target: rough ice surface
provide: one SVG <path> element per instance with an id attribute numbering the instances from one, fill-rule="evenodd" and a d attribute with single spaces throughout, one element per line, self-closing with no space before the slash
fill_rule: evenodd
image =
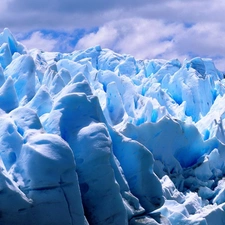
<path id="1" fill-rule="evenodd" d="M 211 59 L 196 58 L 182 62 L 176 59 L 169 61 L 157 59 L 145 60 L 138 60 L 129 55 L 120 55 L 108 49 L 103 49 L 99 46 L 70 53 L 46 52 L 36 49 L 28 50 L 15 39 L 7 28 L 0 35 L 0 216 L 0 225 L 161 225 L 225 225 L 225 135 L 224 131 L 225 121 L 225 85 L 224 74 L 216 69 Z"/>

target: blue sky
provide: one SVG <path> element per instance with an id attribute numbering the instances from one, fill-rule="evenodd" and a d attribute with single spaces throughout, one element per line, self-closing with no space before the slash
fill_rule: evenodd
<path id="1" fill-rule="evenodd" d="M 196 56 L 213 58 L 218 68 L 225 71 L 225 27 L 224 23 L 225 1 L 223 0 L 156 0 L 126 0 L 120 1 L 116 0 L 112 1 L 98 0 L 40 0 L 36 1 L 26 0 L 1 0 L 0 13 L 0 28 L 8 27 L 27 48 L 32 48 L 36 47 L 48 51 L 55 51 L 70 52 L 79 49 L 84 49 L 96 45 L 100 45 L 104 48 L 109 48 L 119 53 L 131 54 L 140 59 L 162 58 L 167 59 L 177 58 L 181 60 Z"/>

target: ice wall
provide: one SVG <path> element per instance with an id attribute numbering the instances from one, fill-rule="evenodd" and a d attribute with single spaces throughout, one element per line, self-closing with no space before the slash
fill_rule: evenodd
<path id="1" fill-rule="evenodd" d="M 203 225 L 224 224 L 225 219 L 224 174 L 225 153 L 224 118 L 224 96 L 225 90 L 223 73 L 217 70 L 210 59 L 195 58 L 181 63 L 176 59 L 170 61 L 160 60 L 138 60 L 129 55 L 120 55 L 99 46 L 66 54 L 46 52 L 37 49 L 29 50 L 17 42 L 9 30 L 5 29 L 0 35 L 0 166 L 0 224 L 9 225 L 40 225 L 44 224 L 65 225 L 94 225 L 187 224 Z"/>

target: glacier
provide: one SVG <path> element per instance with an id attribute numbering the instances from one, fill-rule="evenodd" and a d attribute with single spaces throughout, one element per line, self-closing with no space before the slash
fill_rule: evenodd
<path id="1" fill-rule="evenodd" d="M 0 35 L 0 182 L 0 225 L 160 225 L 225 225 L 225 135 L 224 131 L 225 121 L 225 84 L 224 73 L 218 70 L 211 59 L 197 57 L 181 62 L 177 59 L 168 60 L 158 59 L 139 60 L 130 55 L 116 53 L 109 49 L 103 49 L 99 46 L 70 53 L 47 52 L 37 49 L 28 50 L 16 39 L 7 27 Z"/>

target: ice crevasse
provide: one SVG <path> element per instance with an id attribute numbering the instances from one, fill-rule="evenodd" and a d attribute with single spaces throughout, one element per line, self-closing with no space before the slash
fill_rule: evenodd
<path id="1" fill-rule="evenodd" d="M 225 113 L 225 85 L 224 74 L 217 69 L 211 59 L 195 58 L 181 62 L 175 59 L 169 61 L 156 59 L 148 60 L 138 60 L 131 56 L 118 54 L 108 49 L 103 49 L 99 46 L 70 53 L 46 52 L 36 49 L 29 50 L 17 41 L 7 28 L 0 35 L 0 217 L 0 224 L 7 225 L 153 225 L 161 224 L 168 225 L 186 224 L 191 225 L 225 225 L 225 166 L 225 137 L 224 133 Z"/>

